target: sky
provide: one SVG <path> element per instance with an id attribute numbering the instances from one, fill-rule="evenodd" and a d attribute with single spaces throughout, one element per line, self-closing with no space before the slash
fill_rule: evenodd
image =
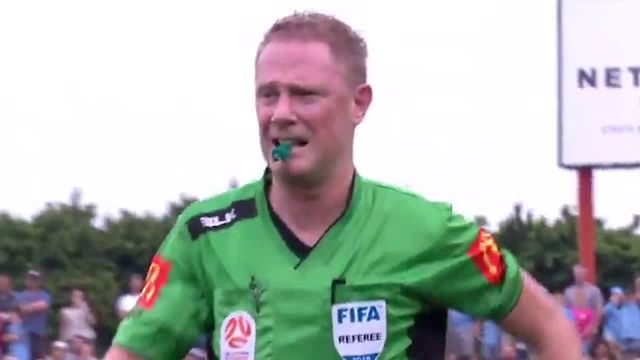
<path id="1" fill-rule="evenodd" d="M 557 113 L 556 2 L 552 0 L 477 0 L 368 2 L 327 0 L 211 1 L 113 0 L 106 2 L 80 0 L 36 1 L 0 1 L 0 209 L 25 218 L 37 213 L 48 202 L 67 201 L 73 188 L 81 188 L 84 200 L 96 204 L 101 215 L 116 215 L 121 207 L 140 213 L 163 213 L 167 204 L 183 194 L 204 198 L 224 191 L 232 175 L 244 183 L 259 178 L 265 165 L 259 147 L 253 100 L 253 61 L 256 47 L 267 28 L 276 19 L 301 9 L 331 13 L 349 23 L 365 37 L 369 46 L 369 77 L 375 97 L 366 119 L 356 132 L 356 165 L 362 176 L 408 188 L 430 199 L 453 203 L 455 211 L 468 216 L 485 215 L 493 225 L 510 214 L 516 202 L 540 216 L 555 218 L 563 205 L 577 205 L 577 173 L 557 166 Z M 613 227 L 629 224 L 633 214 L 640 214 L 640 170 L 595 171 L 595 213 Z"/>

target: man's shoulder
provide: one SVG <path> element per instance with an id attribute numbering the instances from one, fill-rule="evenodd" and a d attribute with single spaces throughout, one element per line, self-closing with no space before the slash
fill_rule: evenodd
<path id="1" fill-rule="evenodd" d="M 588 295 L 595 294 L 600 294 L 602 293 L 599 287 L 596 285 L 592 283 L 588 282 L 581 286 L 574 284 L 569 285 L 565 290 L 565 295 L 567 295 L 572 296 L 574 292 L 578 290 L 578 289 L 582 289 L 582 291 L 586 291 Z"/>
<path id="2" fill-rule="evenodd" d="M 587 290 L 591 296 L 596 296 L 600 297 L 602 296 L 602 292 L 600 288 L 595 284 L 591 283 L 587 283 Z"/>
<path id="3" fill-rule="evenodd" d="M 15 299 L 18 301 L 37 301 L 50 298 L 50 296 L 49 292 L 45 289 L 40 289 L 42 290 L 32 291 L 24 290 L 19 292 L 15 292 Z"/>
<path id="4" fill-rule="evenodd" d="M 429 215 L 427 216 L 447 219 L 452 213 L 452 207 L 451 203 L 440 201 L 436 201 L 428 198 L 409 189 L 374 180 L 363 178 L 363 183 L 372 193 L 376 198 L 376 202 L 381 201 L 394 207 L 394 210 L 422 216 Z"/>
<path id="5" fill-rule="evenodd" d="M 245 200 L 255 200 L 256 197 L 262 189 L 262 181 L 254 181 L 243 186 L 236 188 L 227 191 L 207 198 L 202 200 L 196 201 L 191 204 L 183 211 L 182 216 L 188 218 L 204 213 L 211 212 L 224 208 L 229 207 L 232 203 Z"/>
<path id="6" fill-rule="evenodd" d="M 257 217 L 257 197 L 261 195 L 263 185 L 262 181 L 254 181 L 241 187 L 230 190 L 212 197 L 194 202 L 184 209 L 179 218 L 179 223 L 187 228 L 193 239 L 205 232 L 215 230 L 221 230 L 239 221 Z"/>

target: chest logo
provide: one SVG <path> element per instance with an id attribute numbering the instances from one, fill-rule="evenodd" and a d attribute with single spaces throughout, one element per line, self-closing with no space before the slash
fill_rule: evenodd
<path id="1" fill-rule="evenodd" d="M 221 359 L 230 360 L 255 360 L 256 332 L 257 331 L 255 321 L 251 315 L 245 311 L 237 311 L 228 315 L 222 322 L 220 334 L 220 345 Z"/>
<path id="2" fill-rule="evenodd" d="M 386 341 L 387 331 L 386 302 L 382 300 L 376 301 L 355 302 L 336 304 L 332 306 L 332 315 L 333 337 L 334 345 L 340 356 L 345 360 L 374 360 L 378 359 L 383 350 Z"/>

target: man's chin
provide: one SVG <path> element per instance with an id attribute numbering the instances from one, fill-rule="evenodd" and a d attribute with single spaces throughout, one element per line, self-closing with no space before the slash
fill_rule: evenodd
<path id="1" fill-rule="evenodd" d="M 277 161 L 270 164 L 271 171 L 274 177 L 278 177 L 287 182 L 307 182 L 315 178 L 313 168 L 299 159 L 292 159 L 289 161 Z"/>

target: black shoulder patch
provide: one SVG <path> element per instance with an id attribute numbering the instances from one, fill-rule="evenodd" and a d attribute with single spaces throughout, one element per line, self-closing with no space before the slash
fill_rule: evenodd
<path id="1" fill-rule="evenodd" d="M 257 216 L 256 200 L 252 197 L 251 199 L 239 200 L 232 203 L 229 207 L 217 210 L 212 212 L 199 214 L 189 219 L 187 225 L 192 240 L 196 240 L 201 235 L 207 232 L 219 231 L 229 227 L 239 221 L 253 218 Z"/>

